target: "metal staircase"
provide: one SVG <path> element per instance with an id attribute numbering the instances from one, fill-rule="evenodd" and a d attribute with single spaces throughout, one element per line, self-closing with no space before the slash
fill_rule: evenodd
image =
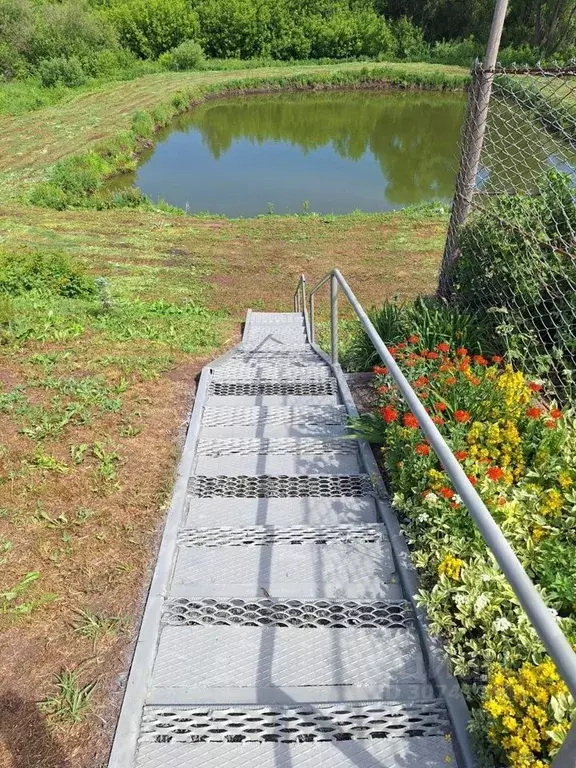
<path id="1" fill-rule="evenodd" d="M 310 344 L 303 315 L 299 313 L 249 313 L 241 346 L 203 371 L 174 495 L 143 620 L 109 764 L 110 768 L 258 768 L 369 767 L 435 768 L 471 764 L 464 743 L 465 710 L 458 687 L 442 665 L 413 603 L 413 577 L 405 548 L 384 495 L 382 482 L 368 447 L 346 436 L 346 421 L 354 406 L 340 370 Z"/>

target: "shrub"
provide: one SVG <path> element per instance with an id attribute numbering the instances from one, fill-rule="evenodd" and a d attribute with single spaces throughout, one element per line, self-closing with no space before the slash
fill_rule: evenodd
<path id="1" fill-rule="evenodd" d="M 436 42 L 431 49 L 431 60 L 434 62 L 451 65 L 471 66 L 476 57 L 482 58 L 484 48 L 471 37 L 461 41 L 446 41 Z"/>
<path id="2" fill-rule="evenodd" d="M 311 50 L 310 55 L 314 58 L 350 58 L 362 56 L 374 57 L 392 55 L 394 51 L 395 41 L 389 26 L 383 17 L 370 10 L 354 11 L 342 7 L 327 17 L 319 15 L 313 16 L 305 24 L 311 38 Z"/>
<path id="3" fill-rule="evenodd" d="M 424 38 L 422 29 L 413 24 L 407 17 L 402 17 L 393 24 L 392 29 L 395 43 L 394 50 L 394 55 L 399 58 L 414 61 L 421 61 L 426 59 L 430 54 L 429 47 Z"/>
<path id="4" fill-rule="evenodd" d="M 192 40 L 187 40 L 169 52 L 162 55 L 159 60 L 162 65 L 167 69 L 174 71 L 196 70 L 203 68 L 205 61 L 203 50 L 199 43 Z"/>
<path id="5" fill-rule="evenodd" d="M 26 0 L 0 0 L 0 77 L 7 79 L 25 74 L 25 60 L 23 56 L 32 31 L 33 17 L 32 8 Z"/>
<path id="6" fill-rule="evenodd" d="M 79 59 L 75 57 L 68 59 L 61 57 L 41 61 L 38 67 L 38 75 L 43 86 L 48 87 L 53 87 L 57 85 L 63 85 L 69 87 L 79 86 L 85 83 L 86 77 Z"/>
<path id="7" fill-rule="evenodd" d="M 42 3 L 34 16 L 34 28 L 26 47 L 26 58 L 34 65 L 45 59 L 65 58 L 69 59 L 75 57 L 81 60 L 88 60 L 103 49 L 113 49 L 117 43 L 112 26 L 103 18 L 97 17 L 90 7 L 81 0 L 69 0 L 62 3 Z"/>
<path id="8" fill-rule="evenodd" d="M 197 7 L 199 22 L 199 40 L 203 48 L 209 56 L 219 58 L 251 58 L 260 55 L 263 42 L 263 28 L 258 23 L 258 5 L 251 0 L 202 0 Z"/>
<path id="9" fill-rule="evenodd" d="M 161 54 L 196 36 L 198 19 L 196 13 L 192 11 L 186 0 L 131 0 L 110 7 L 105 14 L 115 28 L 121 43 L 139 57 L 157 59 Z"/>
<path id="10" fill-rule="evenodd" d="M 16 295 L 34 290 L 47 291 L 68 298 L 86 298 L 95 294 L 96 290 L 94 280 L 87 276 L 84 266 L 65 254 L 58 252 L 25 251 L 0 252 L 0 294 Z"/>
<path id="11" fill-rule="evenodd" d="M 576 367 L 576 334 L 574 322 L 576 315 L 573 288 L 576 281 L 574 234 L 576 230 L 576 208 L 570 176 L 551 170 L 541 182 L 539 193 L 534 195 L 509 195 L 493 198 L 479 211 L 470 218 L 459 237 L 460 257 L 457 263 L 454 300 L 458 306 L 475 313 L 487 323 L 491 323 L 495 334 L 505 340 L 513 357 L 517 356 L 530 365 L 541 365 L 542 359 L 562 361 L 572 368 Z"/>

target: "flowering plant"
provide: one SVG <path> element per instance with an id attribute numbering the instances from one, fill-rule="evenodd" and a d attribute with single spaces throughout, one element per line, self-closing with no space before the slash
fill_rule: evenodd
<path id="1" fill-rule="evenodd" d="M 544 382 L 532 381 L 499 358 L 469 354 L 466 348 L 442 342 L 433 349 L 424 348 L 417 335 L 412 335 L 389 350 L 473 484 L 567 632 L 575 635 L 576 583 L 576 430 L 570 411 L 564 412 L 553 402 L 546 402 Z M 548 663 L 539 641 L 508 584 L 485 545 L 470 516 L 385 366 L 374 368 L 377 411 L 356 421 L 356 431 L 366 438 L 382 444 L 382 458 L 413 558 L 421 576 L 420 602 L 426 606 L 432 632 L 442 636 L 456 674 L 466 681 L 482 681 L 497 661 L 509 677 L 529 661 L 540 666 Z M 525 763 L 515 762 L 514 741 L 502 742 L 502 722 L 486 708 L 481 716 L 489 719 L 488 738 L 503 747 L 510 765 L 523 768 Z M 530 755 L 532 766 L 552 752 L 540 744 Z M 522 718 L 530 713 L 518 708 L 520 727 L 528 727 Z M 555 732 L 559 733 L 566 724 L 561 718 Z"/>

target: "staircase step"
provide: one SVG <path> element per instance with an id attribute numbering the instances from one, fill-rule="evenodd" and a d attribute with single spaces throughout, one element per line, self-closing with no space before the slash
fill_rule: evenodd
<path id="1" fill-rule="evenodd" d="M 202 627 L 165 625 L 162 630 L 151 680 L 151 687 L 175 688 L 254 687 L 258 688 L 367 685 L 386 686 L 400 682 L 428 687 L 428 678 L 416 630 L 383 627 L 342 629 L 278 627 L 208 626 Z"/>
<path id="2" fill-rule="evenodd" d="M 285 473 L 291 475 L 333 474 L 338 475 L 359 473 L 361 470 L 358 458 L 355 454 L 332 453 L 328 452 L 324 455 L 253 454 L 241 455 L 226 455 L 224 462 L 222 456 L 199 456 L 195 470 L 199 474 L 210 476 L 234 475 L 272 475 Z"/>
<path id="3" fill-rule="evenodd" d="M 215 768 L 246 768 L 251 765 L 260 768 L 311 768 L 318 766 L 329 768 L 444 768 L 448 765 L 457 765 L 450 741 L 443 737 L 420 737 L 293 744 L 221 744 L 216 747 L 212 744 L 152 743 L 145 742 L 140 745 L 136 764 L 137 768 Z"/>
<path id="4" fill-rule="evenodd" d="M 252 381 L 256 380 L 277 381 L 293 381 L 297 380 L 308 381 L 324 381 L 332 378 L 332 373 L 327 365 L 318 363 L 297 365 L 291 365 L 268 363 L 263 363 L 259 365 L 250 365 L 230 362 L 214 368 L 213 377 L 214 382 L 231 381 Z"/>
<path id="5" fill-rule="evenodd" d="M 258 525 L 293 526 L 303 525 L 316 526 L 344 524 L 373 523 L 378 520 L 375 500 L 371 498 L 337 497 L 327 498 L 235 498 L 224 503 L 221 498 L 206 498 L 188 497 L 186 527 L 230 526 L 238 527 Z"/>
<path id="6" fill-rule="evenodd" d="M 290 407 L 246 406 L 229 406 L 222 402 L 220 398 L 211 398 L 211 402 L 205 406 L 203 417 L 203 427 L 220 427 L 249 426 L 258 425 L 264 427 L 279 425 L 334 425 L 345 426 L 347 422 L 347 413 L 344 405 L 333 404 L 314 407 L 305 404 Z"/>
<path id="7" fill-rule="evenodd" d="M 358 497 L 367 496 L 372 497 L 376 494 L 370 478 L 367 474 L 338 475 L 245 475 L 233 476 L 221 475 L 217 476 L 195 475 L 191 476 L 188 488 L 190 495 L 203 498 L 220 497 L 246 497 L 263 498 L 276 497 L 280 498 L 293 497 L 324 497 L 343 496 Z"/>
<path id="8" fill-rule="evenodd" d="M 377 541 L 369 541 L 358 539 L 342 543 L 319 544 L 308 542 L 297 545 L 283 544 L 252 546 L 234 546 L 224 545 L 208 546 L 181 544 L 178 548 L 170 596 L 175 598 L 181 594 L 206 597 L 287 598 L 322 598 L 398 600 L 402 594 L 396 579 L 395 567 L 389 542 L 383 534 Z"/>
<path id="9" fill-rule="evenodd" d="M 306 423 L 277 423 L 273 424 L 257 423 L 256 424 L 212 427 L 201 427 L 200 437 L 206 440 L 228 438 L 232 439 L 245 438 L 264 438 L 336 438 L 346 436 L 349 432 L 348 427 L 344 424 L 339 425 Z M 218 409 L 223 411 L 228 409 Z"/>

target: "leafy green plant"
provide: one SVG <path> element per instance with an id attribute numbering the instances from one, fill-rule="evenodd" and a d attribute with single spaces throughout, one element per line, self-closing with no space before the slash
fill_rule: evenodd
<path id="1" fill-rule="evenodd" d="M 95 681 L 82 685 L 79 670 L 65 669 L 56 676 L 55 683 L 56 690 L 52 695 L 47 697 L 40 705 L 43 711 L 50 715 L 55 720 L 64 724 L 71 725 L 78 723 L 85 718 L 88 712 L 91 697 L 97 684 Z"/>
<path id="2" fill-rule="evenodd" d="M 37 608 L 54 599 L 56 596 L 52 594 L 45 594 L 38 597 L 31 597 L 28 593 L 32 586 L 40 577 L 40 573 L 36 571 L 27 573 L 16 585 L 3 592 L 0 592 L 0 614 L 8 614 L 14 616 L 21 616 L 30 614 Z"/>
<path id="3" fill-rule="evenodd" d="M 74 57 L 69 58 L 59 57 L 60 58 L 46 59 L 41 61 L 38 66 L 38 74 L 41 82 L 44 87 L 53 87 L 57 85 L 62 85 L 70 87 L 79 86 L 85 83 L 86 77 L 81 63 L 78 58 Z"/>
<path id="4" fill-rule="evenodd" d="M 202 69 L 205 65 L 205 59 L 203 50 L 200 44 L 193 40 L 187 40 L 163 55 L 159 59 L 159 63 L 168 70 L 177 71 L 195 70 Z"/>
<path id="5" fill-rule="evenodd" d="M 86 298 L 95 294 L 96 290 L 94 282 L 87 274 L 83 266 L 64 253 L 23 250 L 19 251 L 0 251 L 0 294 L 18 295 L 32 290 L 50 292 L 67 298 Z"/>
<path id="6" fill-rule="evenodd" d="M 432 348 L 439 343 L 451 340 L 467 348 L 473 353 L 479 353 L 482 349 L 491 352 L 496 351 L 490 325 L 467 313 L 435 299 L 420 297 L 413 302 L 401 303 L 397 301 L 386 301 L 380 309 L 372 309 L 369 313 L 370 318 L 382 340 L 389 346 L 401 342 L 412 333 L 417 335 L 425 346 Z M 362 328 L 358 324 L 344 353 L 343 364 L 349 370 L 369 370 L 381 361 L 372 343 Z"/>
<path id="7" fill-rule="evenodd" d="M 74 623 L 74 631 L 83 637 L 92 640 L 94 649 L 98 641 L 108 636 L 113 636 L 125 630 L 127 622 L 125 618 L 98 613 L 93 612 L 88 609 L 78 609 L 76 612 L 76 619 Z"/>

